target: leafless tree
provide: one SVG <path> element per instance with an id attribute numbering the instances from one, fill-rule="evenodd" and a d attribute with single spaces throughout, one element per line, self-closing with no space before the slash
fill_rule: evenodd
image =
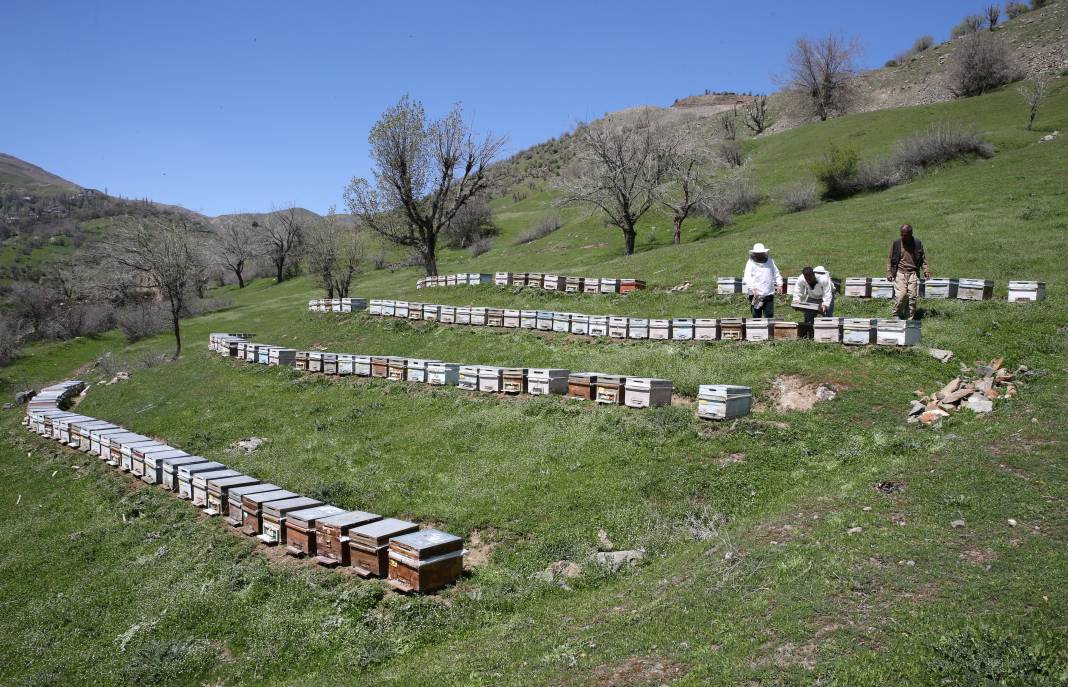
<path id="1" fill-rule="evenodd" d="M 958 40 L 949 58 L 945 77 L 948 90 L 956 97 L 970 97 L 979 95 L 1016 80 L 1019 73 L 1010 48 L 998 34 L 983 31 L 966 35 Z"/>
<path id="2" fill-rule="evenodd" d="M 262 253 L 262 246 L 250 221 L 238 218 L 225 218 L 219 227 L 214 237 L 215 254 L 221 266 L 234 274 L 238 282 L 239 288 L 244 288 L 245 284 L 244 277 L 246 269 L 258 255 Z"/>
<path id="3" fill-rule="evenodd" d="M 209 235 L 205 227 L 180 214 L 138 219 L 115 230 L 106 240 L 107 255 L 112 263 L 109 273 L 113 279 L 156 294 L 168 307 L 172 329 L 175 339 L 175 360 L 180 356 L 182 346 L 180 320 L 185 312 L 187 303 L 204 271 L 207 261 L 203 248 Z"/>
<path id="4" fill-rule="evenodd" d="M 822 121 L 847 111 L 855 96 L 853 80 L 857 72 L 855 60 L 860 51 L 860 44 L 854 40 L 848 41 L 840 36 L 832 34 L 815 41 L 803 37 L 798 39 L 788 58 L 789 73 L 786 79 L 786 87 L 802 96 L 813 114 Z"/>
<path id="5" fill-rule="evenodd" d="M 353 178 L 344 193 L 347 206 L 368 228 L 394 244 L 411 248 L 420 255 L 428 276 L 437 275 L 437 243 L 439 235 L 469 201 L 488 185 L 486 168 L 502 149 L 506 139 L 489 134 L 477 139 L 458 104 L 440 121 L 428 121 L 422 104 L 405 96 L 395 105 L 384 112 L 371 130 L 368 140 L 374 167 L 374 183 L 362 178 Z"/>
<path id="6" fill-rule="evenodd" d="M 733 141 L 737 139 L 737 130 L 734 115 L 729 112 L 724 112 L 720 118 L 720 127 L 724 140 Z"/>
<path id="7" fill-rule="evenodd" d="M 284 281 L 288 275 L 287 269 L 297 262 L 304 247 L 304 224 L 295 207 L 290 207 L 270 212 L 260 226 L 266 256 L 274 267 L 277 283 Z"/>
<path id="8" fill-rule="evenodd" d="M 1018 92 L 1026 103 L 1029 109 L 1029 118 L 1027 129 L 1032 130 L 1033 124 L 1042 105 L 1048 96 L 1050 88 L 1051 82 L 1049 75 L 1042 73 L 1038 73 L 1018 87 Z"/>
<path id="9" fill-rule="evenodd" d="M 703 170 L 707 164 L 709 156 L 700 150 L 687 146 L 681 137 L 676 136 L 665 178 L 667 183 L 663 185 L 659 192 L 660 203 L 672 214 L 674 232 L 673 243 L 677 245 L 681 243 L 681 235 L 683 223 L 693 212 L 707 204 L 714 191 L 711 181 Z"/>
<path id="10" fill-rule="evenodd" d="M 987 23 L 990 30 L 994 30 L 996 27 L 1000 19 L 1001 11 L 1000 6 L 996 4 L 991 4 L 987 6 L 985 11 Z"/>
<path id="11" fill-rule="evenodd" d="M 310 271 L 318 276 L 323 287 L 327 298 L 348 298 L 352 281 L 362 270 L 367 261 L 368 247 L 366 232 L 360 230 L 358 226 L 341 222 L 331 208 L 326 217 L 321 221 L 311 226 L 308 231 L 308 245 L 305 257 Z"/>
<path id="12" fill-rule="evenodd" d="M 763 133 L 771 124 L 768 106 L 768 99 L 766 95 L 758 95 L 747 102 L 744 107 L 743 118 L 743 124 L 752 131 L 754 136 Z"/>
<path id="13" fill-rule="evenodd" d="M 634 251 L 638 222 L 657 202 L 658 190 L 668 170 L 670 159 L 670 138 L 664 130 L 652 121 L 647 112 L 641 114 L 635 124 L 606 122 L 579 127 L 575 134 L 577 144 L 576 165 L 571 174 L 560 180 L 561 202 L 567 204 L 585 204 L 599 208 L 607 215 L 606 224 L 621 229 L 625 243 L 624 255 L 631 255 Z"/>

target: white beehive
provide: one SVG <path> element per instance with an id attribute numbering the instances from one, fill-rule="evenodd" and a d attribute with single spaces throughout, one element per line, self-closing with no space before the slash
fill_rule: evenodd
<path id="1" fill-rule="evenodd" d="M 671 336 L 673 340 L 692 340 L 694 337 L 694 320 L 691 318 L 674 318 L 671 322 Z"/>
<path id="2" fill-rule="evenodd" d="M 853 297 L 866 298 L 870 297 L 871 293 L 871 279 L 867 277 L 850 277 L 846 279 L 845 288 L 845 295 Z"/>
<path id="3" fill-rule="evenodd" d="M 918 320 L 904 320 L 896 319 L 878 319 L 876 326 L 876 343 L 884 345 L 910 346 L 919 343 L 921 336 L 921 326 Z"/>
<path id="4" fill-rule="evenodd" d="M 721 420 L 741 417 L 750 414 L 752 402 L 752 390 L 748 387 L 732 385 L 700 385 L 699 390 L 697 408 L 697 416 L 704 419 Z"/>
<path id="5" fill-rule="evenodd" d="M 874 342 L 875 338 L 875 319 L 861 318 L 844 318 L 842 325 L 842 343 L 848 345 L 866 345 Z"/>
<path id="6" fill-rule="evenodd" d="M 1008 302 L 1027 301 L 1045 300 L 1046 282 L 1034 281 L 1009 281 L 1008 286 Z"/>

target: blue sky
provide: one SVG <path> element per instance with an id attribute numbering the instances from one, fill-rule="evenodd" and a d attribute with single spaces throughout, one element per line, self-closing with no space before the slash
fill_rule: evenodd
<path id="1" fill-rule="evenodd" d="M 337 203 L 349 177 L 369 175 L 366 136 L 378 114 L 408 92 L 437 117 L 459 100 L 478 129 L 508 135 L 510 153 L 568 130 L 578 121 L 637 104 L 669 105 L 675 98 L 708 90 L 768 91 L 796 37 L 834 31 L 862 40 L 864 66 L 878 66 L 925 33 L 944 41 L 951 26 L 986 3 L 979 0 L 955 0 L 723 2 L 716 1 L 604 2 L 420 2 L 145 1 L 125 2 L 6 0 L 3 7 L 5 86 L 0 106 L 0 149 L 83 185 L 130 197 L 147 197 L 212 214 L 266 210 L 289 201 L 319 212 Z"/>

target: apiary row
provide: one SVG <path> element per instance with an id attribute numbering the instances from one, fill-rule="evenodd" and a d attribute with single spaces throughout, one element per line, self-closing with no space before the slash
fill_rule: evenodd
<path id="1" fill-rule="evenodd" d="M 222 355 L 267 365 L 291 365 L 282 357 L 271 355 L 276 349 L 293 353 L 293 366 L 300 370 L 340 376 L 352 375 L 429 384 L 435 386 L 455 386 L 465 390 L 512 395 L 560 395 L 575 399 L 595 401 L 600 404 L 645 408 L 671 405 L 674 384 L 670 380 L 644 377 L 630 377 L 597 372 L 575 372 L 558 368 L 520 368 L 458 364 L 443 361 L 389 356 L 372 356 L 295 350 L 254 343 L 233 335 L 219 333 L 210 335 L 209 348 Z M 751 395 L 749 388 L 726 385 L 702 385 L 700 389 L 714 395 L 711 405 L 698 403 L 697 415 L 706 419 L 726 419 L 738 416 L 743 407 L 735 403 L 718 414 L 709 409 L 728 403 L 719 396 Z M 749 405 L 745 403 L 743 415 L 749 413 Z"/>
<path id="2" fill-rule="evenodd" d="M 451 306 L 403 301 L 377 300 L 372 299 L 367 312 L 371 315 L 433 321 L 449 324 L 542 330 L 586 336 L 623 339 L 688 341 L 738 340 L 753 341 L 790 340 L 810 337 L 820 332 L 809 331 L 804 324 L 773 318 L 692 318 L 653 319 L 587 315 L 580 313 Z M 816 318 L 816 329 L 822 329 L 822 335 L 813 336 L 819 341 L 858 344 L 911 345 L 919 342 L 920 326 L 918 320 L 908 324 L 896 319 L 862 320 L 869 323 L 870 335 L 864 342 L 860 337 L 844 337 L 845 318 Z M 878 332 L 896 332 L 903 327 L 909 332 L 908 336 L 878 336 Z M 836 326 L 839 336 L 830 335 Z M 849 320 L 859 326 L 861 320 Z"/>
<path id="3" fill-rule="evenodd" d="M 202 457 L 192 455 L 164 443 L 107 422 L 63 409 L 68 398 L 85 387 L 82 382 L 69 381 L 47 388 L 31 401 L 25 422 L 32 431 L 68 446 L 100 457 L 111 466 L 190 501 L 210 516 L 221 516 L 231 526 L 269 546 L 284 545 L 287 554 L 300 558 L 307 557 L 326 567 L 350 566 L 362 577 L 385 578 L 389 585 L 402 591 L 426 592 L 439 589 L 461 576 L 464 550 L 462 538 L 436 529 L 421 529 L 418 524 L 363 511 L 348 511 L 284 489 Z"/>
<path id="4" fill-rule="evenodd" d="M 309 299 L 308 306 L 309 311 L 322 312 L 356 312 L 366 309 L 368 304 L 367 299 L 359 298 L 338 298 L 334 299 Z"/>
<path id="5" fill-rule="evenodd" d="M 525 273 L 497 272 L 493 274 L 463 273 L 420 278 L 417 282 L 417 288 L 462 285 L 475 285 L 492 283 L 500 287 L 517 286 L 539 288 L 544 290 L 571 293 L 626 293 L 647 287 L 643 280 L 631 279 L 582 277 L 538 273 Z"/>
<path id="6" fill-rule="evenodd" d="M 988 300 L 993 298 L 994 284 L 993 280 L 953 278 L 920 279 L 919 297 L 929 299 Z M 883 299 L 892 299 L 894 295 L 894 284 L 892 280 L 878 277 L 852 277 L 845 280 L 844 295 L 848 297 Z M 1008 281 L 1008 301 L 1036 301 L 1045 299 L 1046 283 L 1038 281 Z M 743 292 L 741 277 L 722 277 L 717 279 L 717 293 L 721 295 L 739 294 Z M 780 289 L 784 293 L 792 293 L 798 277 L 789 277 Z M 835 279 L 836 291 L 843 294 L 841 281 Z"/>

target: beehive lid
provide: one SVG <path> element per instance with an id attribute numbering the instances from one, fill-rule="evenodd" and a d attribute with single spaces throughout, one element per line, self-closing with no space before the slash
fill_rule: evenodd
<path id="1" fill-rule="evenodd" d="M 479 366 L 461 366 L 459 369 L 460 373 L 464 375 L 473 375 L 477 376 L 479 370 Z"/>
<path id="2" fill-rule="evenodd" d="M 874 286 L 890 286 L 892 282 L 888 278 L 873 277 L 871 280 L 871 284 Z"/>
<path id="3" fill-rule="evenodd" d="M 528 373 L 526 368 L 502 368 L 501 372 L 503 376 L 513 377 L 518 376 L 524 376 Z"/>
<path id="4" fill-rule="evenodd" d="M 745 324 L 747 318 L 721 318 L 719 321 L 721 326 L 741 326 Z"/>
<path id="5" fill-rule="evenodd" d="M 179 475 L 192 475 L 198 473 L 219 470 L 225 470 L 229 468 L 223 464 L 213 461 L 207 461 L 203 463 L 182 465 L 178 469 Z"/>
<path id="6" fill-rule="evenodd" d="M 299 495 L 293 492 L 279 488 L 271 491 L 267 491 L 241 494 L 242 500 L 247 500 L 255 504 L 261 504 L 271 501 L 280 501 L 299 497 Z"/>
<path id="7" fill-rule="evenodd" d="M 841 318 L 833 317 L 818 317 L 814 319 L 814 326 L 819 328 L 828 327 L 832 327 L 837 328 L 841 323 Z"/>
<path id="8" fill-rule="evenodd" d="M 500 374 L 502 368 L 493 366 L 479 366 L 477 369 L 479 375 L 495 376 Z"/>
<path id="9" fill-rule="evenodd" d="M 427 368 L 436 372 L 443 372 L 449 370 L 455 370 L 459 368 L 458 364 L 440 361 L 432 361 L 427 364 Z"/>
<path id="10" fill-rule="evenodd" d="M 557 368 L 530 368 L 528 374 L 529 377 L 544 378 L 552 378 L 565 377 L 569 375 L 569 370 Z"/>
<path id="11" fill-rule="evenodd" d="M 341 528 L 345 527 L 362 525 L 371 522 L 380 520 L 381 516 L 377 514 L 356 510 L 358 511 L 350 511 L 324 518 L 320 520 L 320 524 Z"/>
<path id="12" fill-rule="evenodd" d="M 131 451 L 135 454 L 143 456 L 148 454 L 176 450 L 175 448 L 162 442 L 154 442 L 151 444 L 147 444 L 138 446 Z"/>
<path id="13" fill-rule="evenodd" d="M 266 513 L 281 515 L 293 511 L 316 507 L 323 505 L 322 502 L 312 498 L 297 495 L 292 497 L 279 499 L 271 499 L 263 502 L 262 505 Z"/>
<path id="14" fill-rule="evenodd" d="M 846 278 L 846 285 L 866 285 L 869 281 L 870 278 L 866 277 L 850 277 Z"/>
<path id="15" fill-rule="evenodd" d="M 260 483 L 256 484 L 231 488 L 229 492 L 229 498 L 239 500 L 244 496 L 264 492 L 272 492 L 280 490 L 280 487 L 271 483 Z"/>
<path id="16" fill-rule="evenodd" d="M 213 478 L 220 478 L 241 476 L 239 475 L 243 474 L 236 470 L 230 469 L 223 470 L 219 470 L 195 473 L 194 478 L 194 482 L 207 484 L 207 480 Z"/>
<path id="17" fill-rule="evenodd" d="M 208 479 L 208 486 L 217 488 L 218 489 L 248 486 L 259 484 L 259 480 L 248 475 L 240 474 L 239 475 L 226 477 L 216 477 Z"/>
<path id="18" fill-rule="evenodd" d="M 323 518 L 344 513 L 344 510 L 332 505 L 322 505 L 318 506 L 295 510 L 289 512 L 288 517 L 290 521 L 298 520 L 306 523 L 311 524 Z"/>
<path id="19" fill-rule="evenodd" d="M 967 279 L 963 278 L 959 280 L 959 286 L 971 288 L 983 288 L 987 286 L 993 286 L 993 280 L 977 279 Z"/>
<path id="20" fill-rule="evenodd" d="M 848 328 L 864 328 L 873 326 L 876 322 L 876 319 L 862 318 L 845 318 L 843 321 L 843 325 Z"/>
<path id="21" fill-rule="evenodd" d="M 598 375 L 596 382 L 599 385 L 622 385 L 626 383 L 627 378 L 623 376 L 613 375 Z"/>
<path id="22" fill-rule="evenodd" d="M 521 310 L 520 313 L 521 317 L 526 318 L 536 318 L 538 314 L 536 310 Z"/>
<path id="23" fill-rule="evenodd" d="M 671 321 L 674 326 L 692 326 L 694 322 L 693 318 L 673 318 Z"/>
<path id="24" fill-rule="evenodd" d="M 350 538 L 356 538 L 375 543 L 379 545 L 385 544 L 390 538 L 408 533 L 412 533 L 419 528 L 416 523 L 394 518 L 386 518 L 350 529 Z"/>
<path id="25" fill-rule="evenodd" d="M 626 380 L 626 388 L 642 390 L 665 389 L 672 389 L 673 384 L 670 380 L 654 378 L 643 378 L 631 377 Z"/>
<path id="26" fill-rule="evenodd" d="M 569 379 L 582 383 L 593 383 L 604 374 L 597 372 L 574 372 L 569 374 Z"/>
<path id="27" fill-rule="evenodd" d="M 745 321 L 746 326 L 751 326 L 755 328 L 760 328 L 772 326 L 775 324 L 777 320 L 773 318 L 750 318 Z"/>
<path id="28" fill-rule="evenodd" d="M 390 543 L 391 549 L 414 553 L 419 558 L 436 555 L 461 549 L 463 541 L 460 537 L 435 529 L 427 529 L 407 534 L 400 535 L 391 539 Z"/>
<path id="29" fill-rule="evenodd" d="M 537 317 L 542 318 L 552 318 L 556 314 L 552 311 L 537 311 Z"/>
<path id="30" fill-rule="evenodd" d="M 183 456 L 179 457 L 163 459 L 161 462 L 164 469 L 170 472 L 176 472 L 178 468 L 185 465 L 189 465 L 197 463 L 204 463 L 209 462 L 205 458 L 198 456 Z"/>
<path id="31" fill-rule="evenodd" d="M 1011 290 L 1035 290 L 1046 287 L 1046 282 L 1038 281 L 1015 280 L 1008 282 L 1008 288 Z"/>
<path id="32" fill-rule="evenodd" d="M 649 320 L 644 318 L 630 318 L 629 321 L 630 325 L 635 326 L 643 327 L 649 325 Z"/>
<path id="33" fill-rule="evenodd" d="M 699 385 L 699 398 L 707 400 L 725 400 L 752 396 L 752 388 L 744 386 L 721 384 Z"/>
<path id="34" fill-rule="evenodd" d="M 717 277 L 717 284 L 732 284 L 741 281 L 741 278 L 737 277 Z"/>

